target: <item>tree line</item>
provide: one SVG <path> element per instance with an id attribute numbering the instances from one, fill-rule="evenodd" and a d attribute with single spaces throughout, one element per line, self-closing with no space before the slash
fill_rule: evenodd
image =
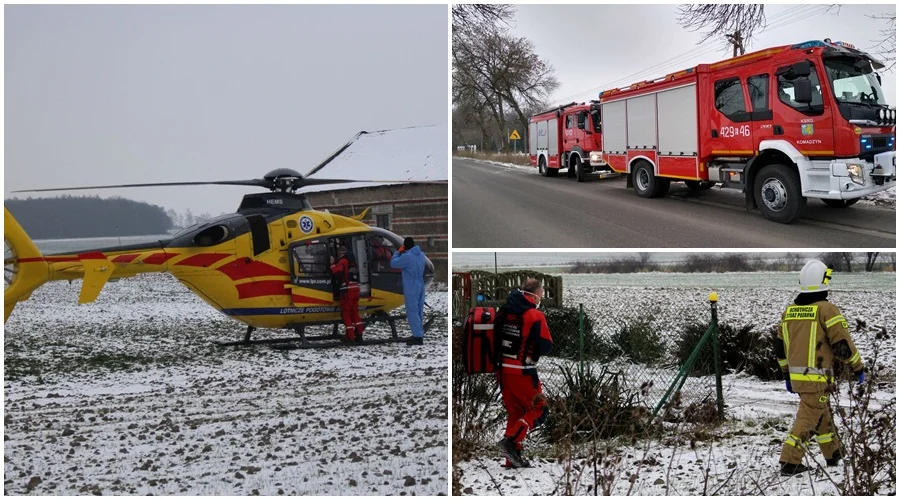
<path id="1" fill-rule="evenodd" d="M 788 253 L 779 255 L 753 254 L 739 252 L 723 253 L 691 253 L 678 262 L 653 262 L 650 252 L 640 252 L 633 255 L 628 255 L 605 261 L 596 262 L 580 261 L 571 264 L 570 273 L 603 273 L 672 272 L 694 273 L 699 272 L 750 272 L 767 271 L 788 272 L 799 271 L 809 259 L 799 253 Z M 849 272 L 896 271 L 896 252 L 825 252 L 816 257 L 834 270 L 840 272 Z"/>
<path id="2" fill-rule="evenodd" d="M 113 236 L 128 236 L 164 234 L 174 226 L 172 220 L 163 207 L 142 202 L 121 198 L 108 198 L 102 199 L 98 196 L 83 196 L 79 197 L 67 195 L 53 198 L 14 198 L 5 200 L 6 206 L 32 239 L 79 238 Z"/>

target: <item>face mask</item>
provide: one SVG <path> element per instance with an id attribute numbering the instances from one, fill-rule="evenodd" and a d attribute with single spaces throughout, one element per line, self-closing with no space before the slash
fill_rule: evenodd
<path id="1" fill-rule="evenodd" d="M 521 291 L 521 293 L 530 295 L 535 298 L 537 302 L 536 302 L 535 306 L 537 310 L 538 308 L 539 310 L 541 302 L 541 298 L 537 295 L 533 293 L 525 291 Z"/>

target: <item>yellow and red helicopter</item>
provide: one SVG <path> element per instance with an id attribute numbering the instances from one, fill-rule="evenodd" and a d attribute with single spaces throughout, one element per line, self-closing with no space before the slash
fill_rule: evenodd
<path id="1" fill-rule="evenodd" d="M 384 321 L 391 325 L 392 336 L 388 339 L 367 339 L 364 344 L 406 340 L 397 336 L 395 320 L 405 318 L 389 314 L 404 303 L 400 271 L 390 267 L 390 257 L 402 244 L 402 238 L 392 232 L 360 222 L 366 212 L 351 218 L 314 210 L 304 195 L 297 192 L 306 186 L 366 181 L 306 178 L 294 170 L 283 168 L 271 171 L 261 179 L 226 181 L 159 183 L 30 190 L 26 192 L 211 184 L 259 186 L 271 191 L 245 195 L 236 213 L 223 215 L 189 227 L 163 241 L 88 250 L 75 253 L 43 255 L 5 206 L 5 270 L 4 317 L 6 322 L 16 304 L 29 298 L 32 292 L 47 281 L 83 279 L 79 300 L 82 304 L 95 301 L 108 280 L 132 277 L 142 273 L 169 272 L 199 297 L 224 314 L 248 325 L 243 341 L 225 344 L 278 343 L 300 340 L 299 348 L 340 345 L 311 342 L 338 339 L 340 304 L 330 271 L 330 260 L 342 245 L 356 257 L 360 292 L 360 314 L 367 322 Z M 250 340 L 255 328 L 294 329 L 301 337 L 282 339 Z M 331 336 L 306 336 L 306 325 L 335 325 Z M 427 259 L 424 278 L 427 286 L 434 278 L 434 265 Z"/>

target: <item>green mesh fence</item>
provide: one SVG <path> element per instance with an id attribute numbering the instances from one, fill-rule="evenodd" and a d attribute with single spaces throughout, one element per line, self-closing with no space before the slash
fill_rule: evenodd
<path id="1" fill-rule="evenodd" d="M 553 353 L 541 359 L 538 369 L 551 410 L 550 436 L 556 432 L 553 422 L 559 422 L 571 414 L 584 413 L 596 428 L 596 415 L 602 412 L 603 433 L 616 434 L 622 430 L 614 428 L 650 424 L 655 414 L 658 422 L 709 423 L 722 415 L 721 382 L 717 391 L 715 308 L 703 297 L 680 304 L 657 299 L 666 290 L 647 290 L 641 301 L 596 299 L 586 303 L 562 300 L 559 307 L 543 307 L 554 342 Z M 454 437 L 477 440 L 493 435 L 506 420 L 494 375 L 464 375 L 460 354 L 461 328 L 469 302 L 454 290 L 454 331 L 452 387 L 454 427 Z M 471 290 L 471 277 L 454 275 L 454 288 L 467 286 Z M 566 431 L 578 426 L 568 421 Z M 691 366 L 683 366 L 691 358 Z"/>

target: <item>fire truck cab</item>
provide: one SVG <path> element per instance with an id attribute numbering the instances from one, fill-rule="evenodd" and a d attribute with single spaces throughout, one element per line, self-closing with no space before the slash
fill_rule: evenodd
<path id="1" fill-rule="evenodd" d="M 601 148 L 601 129 L 599 101 L 589 103 L 571 103 L 535 115 L 530 118 L 528 135 L 530 159 L 533 166 L 537 166 L 541 176 L 556 177 L 560 168 L 566 168 L 568 177 L 575 178 L 580 182 L 584 181 L 588 173 L 609 169 L 599 156 Z M 591 162 L 592 153 L 597 161 Z"/>
<path id="2" fill-rule="evenodd" d="M 748 210 L 758 207 L 765 218 L 787 224 L 802 216 L 808 198 L 818 198 L 831 207 L 842 208 L 854 204 L 861 197 L 896 185 L 895 154 L 896 110 L 888 107 L 876 70 L 885 67 L 869 55 L 847 44 L 826 39 L 766 49 L 713 64 L 702 64 L 658 79 L 600 93 L 601 111 L 604 126 L 602 156 L 613 170 L 627 174 L 628 184 L 639 196 L 651 198 L 665 195 L 671 181 L 683 181 L 693 188 L 709 187 L 715 183 L 744 190 Z"/>

